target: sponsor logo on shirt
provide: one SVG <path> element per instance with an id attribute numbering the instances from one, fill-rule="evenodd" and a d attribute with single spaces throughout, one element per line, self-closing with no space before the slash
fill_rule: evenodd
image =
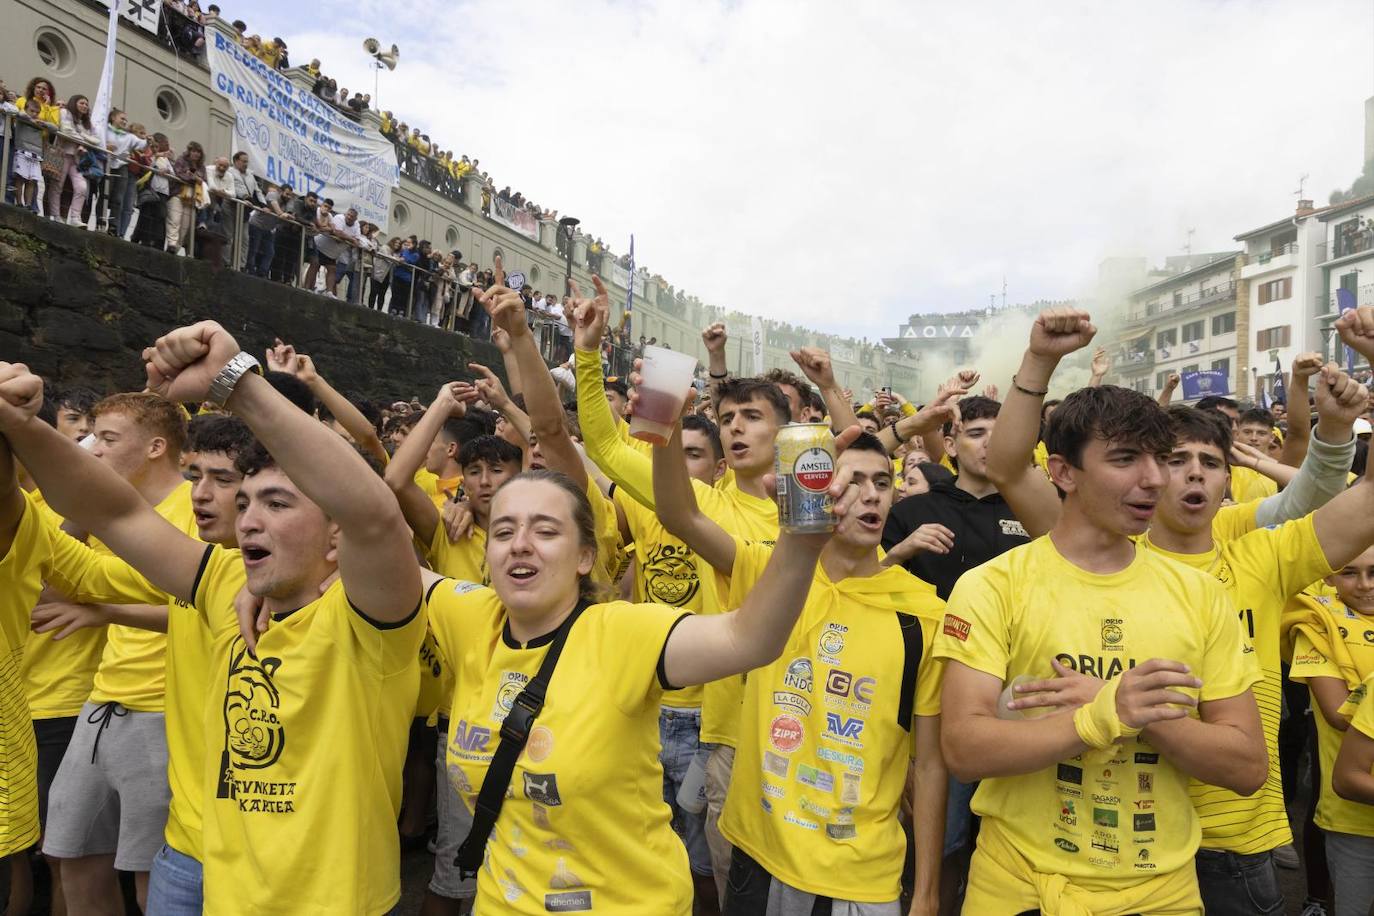
<path id="1" fill-rule="evenodd" d="M 1119 806 L 1121 801 L 1118 795 L 1108 795 L 1093 793 L 1092 799 L 1095 804 L 1107 806 Z"/>
<path id="2" fill-rule="evenodd" d="M 826 728 L 823 737 L 857 748 L 862 748 L 861 736 L 865 726 L 864 720 L 856 717 L 842 717 L 839 713 L 829 712 L 826 715 Z"/>
<path id="3" fill-rule="evenodd" d="M 1155 799 L 1138 799 L 1134 801 L 1135 809 L 1139 811 L 1146 811 L 1154 809 Z"/>
<path id="4" fill-rule="evenodd" d="M 837 751 L 822 747 L 816 749 L 816 755 L 818 759 L 841 764 L 855 773 L 862 773 L 864 769 L 864 762 L 863 758 L 853 754 Z"/>
<path id="5" fill-rule="evenodd" d="M 1061 664 L 1083 674 L 1108 680 L 1120 674 L 1125 670 L 1136 667 L 1137 663 L 1133 658 L 1127 659 L 1124 667 L 1120 658 L 1114 657 L 1109 660 L 1101 656 L 1096 657 L 1084 654 L 1075 655 L 1067 653 L 1058 653 L 1055 657 Z"/>
<path id="6" fill-rule="evenodd" d="M 1159 759 L 1159 755 L 1155 753 L 1136 752 L 1134 756 L 1134 763 L 1144 765 L 1154 765 L 1158 763 Z"/>
<path id="7" fill-rule="evenodd" d="M 832 697 L 850 698 L 854 700 L 853 707 L 859 710 L 866 710 L 871 704 L 876 682 L 875 678 L 866 676 L 855 678 L 850 672 L 838 669 L 830 669 L 826 677 L 825 692 Z M 842 706 L 846 704 L 834 701 L 827 697 L 827 705 Z"/>
<path id="8" fill-rule="evenodd" d="M 1067 826 L 1077 826 L 1077 815 L 1074 801 L 1070 799 L 1061 799 L 1061 806 L 1059 814 L 1059 821 Z"/>
<path id="9" fill-rule="evenodd" d="M 856 826 L 852 824 L 826 824 L 826 834 L 829 839 L 835 840 L 854 839 L 857 833 Z"/>
<path id="10" fill-rule="evenodd" d="M 1117 859 L 1109 859 L 1094 855 L 1088 858 L 1089 863 L 1095 866 L 1106 868 L 1115 868 L 1118 863 Z"/>
<path id="11" fill-rule="evenodd" d="M 820 634 L 818 641 L 818 651 L 821 659 L 829 663 L 834 664 L 838 662 L 838 657 L 845 647 L 845 635 L 849 627 L 835 623 L 828 623 L 825 630 Z"/>
<path id="12" fill-rule="evenodd" d="M 678 607 L 684 606 L 696 596 L 700 583 L 692 552 L 685 546 L 665 543 L 657 545 L 647 553 L 643 565 L 644 588 L 653 602 Z"/>
<path id="13" fill-rule="evenodd" d="M 801 721 L 791 715 L 784 714 L 774 717 L 769 727 L 769 743 L 775 749 L 784 753 L 791 753 L 797 750 L 803 742 L 804 730 Z"/>
<path id="14" fill-rule="evenodd" d="M 764 771 L 768 772 L 785 779 L 788 774 L 789 764 L 789 760 L 770 751 L 765 751 L 762 764 Z"/>
<path id="15" fill-rule="evenodd" d="M 523 772 L 522 774 L 525 794 L 527 798 L 540 804 L 552 807 L 561 806 L 561 797 L 559 793 L 555 774 L 542 774 Z"/>
<path id="16" fill-rule="evenodd" d="M 528 761 L 535 763 L 539 763 L 545 760 L 551 752 L 553 747 L 553 734 L 546 726 L 538 725 L 531 729 L 523 754 Z"/>
<path id="17" fill-rule="evenodd" d="M 842 785 L 840 797 L 841 803 L 847 805 L 857 805 L 860 800 L 859 792 L 861 776 L 847 772 L 842 775 Z"/>
<path id="18" fill-rule="evenodd" d="M 822 819 L 829 819 L 831 814 L 830 810 L 827 807 L 817 804 L 804 796 L 799 799 L 799 807 L 805 812 Z"/>
<path id="19" fill-rule="evenodd" d="M 1079 847 L 1071 841 L 1063 838 L 1055 838 L 1054 844 L 1062 850 L 1071 854 L 1079 852 Z"/>
<path id="20" fill-rule="evenodd" d="M 777 799 L 781 799 L 785 797 L 785 788 L 773 785 L 765 781 L 761 785 L 761 792 L 766 796 Z"/>
<path id="21" fill-rule="evenodd" d="M 961 641 L 967 641 L 971 630 L 971 623 L 955 615 L 947 613 L 944 618 L 943 629 L 944 634 L 955 638 Z"/>
<path id="22" fill-rule="evenodd" d="M 1057 765 L 1057 773 L 1056 778 L 1058 781 L 1081 785 L 1082 783 L 1083 772 L 1081 768 L 1067 764 L 1061 763 Z"/>
<path id="23" fill-rule="evenodd" d="M 784 817 L 784 821 L 789 824 L 800 827 L 807 830 L 814 831 L 818 830 L 820 826 L 819 823 L 805 819 L 788 810 Z"/>
<path id="24" fill-rule="evenodd" d="M 1154 870 L 1157 866 L 1149 860 L 1151 851 L 1147 848 L 1143 848 L 1137 851 L 1136 861 L 1134 864 L 1135 869 L 1140 870 Z"/>
<path id="25" fill-rule="evenodd" d="M 1115 854 L 1119 852 L 1119 841 L 1114 835 L 1101 831 L 1094 831 L 1092 836 L 1091 845 L 1093 849 Z"/>
<path id="26" fill-rule="evenodd" d="M 1093 824 L 1100 827 L 1115 828 L 1118 826 L 1118 814 L 1117 810 L 1110 808 L 1093 807 Z"/>
<path id="27" fill-rule="evenodd" d="M 1149 793 L 1153 792 L 1153 782 L 1154 774 L 1143 772 L 1137 773 L 1137 791 L 1143 793 Z"/>
<path id="28" fill-rule="evenodd" d="M 1102 620 L 1101 631 L 1102 650 L 1107 651 L 1122 651 L 1122 643 L 1124 638 L 1123 619 L 1110 618 Z"/>
<path id="29" fill-rule="evenodd" d="M 773 693 L 774 705 L 795 709 L 800 712 L 802 716 L 809 716 L 812 708 L 811 702 L 796 693 L 783 691 L 777 691 Z"/>
<path id="30" fill-rule="evenodd" d="M 773 808 L 770 801 L 765 797 L 760 797 L 760 803 L 762 808 L 765 812 L 770 814 L 773 813 Z"/>
<path id="31" fill-rule="evenodd" d="M 486 752 L 492 736 L 491 728 L 469 724 L 465 719 L 460 721 L 452 728 L 450 744 L 455 756 L 464 759 L 478 759 Z"/>
<path id="32" fill-rule="evenodd" d="M 565 912 L 588 911 L 592 910 L 591 891 L 576 891 L 574 892 L 563 892 L 545 895 L 544 903 L 546 912 Z"/>
<path id="33" fill-rule="evenodd" d="M 1136 832 L 1150 832 L 1155 830 L 1155 818 L 1154 814 L 1133 814 L 1133 827 Z"/>
<path id="34" fill-rule="evenodd" d="M 824 792 L 833 792 L 834 784 L 833 774 L 805 764 L 799 764 L 797 774 L 797 780 L 800 784 L 812 787 Z"/>
<path id="35" fill-rule="evenodd" d="M 809 694 L 813 692 L 813 667 L 809 658 L 795 658 L 788 666 L 784 675 L 784 685 L 794 690 Z"/>
<path id="36" fill-rule="evenodd" d="M 496 694 L 491 715 L 492 721 L 498 724 L 503 722 L 513 706 L 514 700 L 524 688 L 530 679 L 530 676 L 521 672 L 505 671 L 502 675 Z"/>

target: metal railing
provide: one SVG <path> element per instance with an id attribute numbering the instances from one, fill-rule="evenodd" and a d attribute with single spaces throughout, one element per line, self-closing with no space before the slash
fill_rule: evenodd
<path id="1" fill-rule="evenodd" d="M 1298 243 L 1291 242 L 1276 248 L 1251 255 L 1246 256 L 1246 265 L 1267 264 L 1275 258 L 1297 253 L 1299 249 Z"/>
<path id="2" fill-rule="evenodd" d="M 1198 308 L 1234 295 L 1236 288 L 1236 281 L 1227 282 L 1194 292 L 1176 299 L 1168 300 L 1158 305 L 1152 303 L 1141 313 L 1128 318 L 1128 323 L 1144 322 L 1160 316 L 1194 308 Z"/>
<path id="3" fill-rule="evenodd" d="M 1330 256 L 1322 258 L 1323 261 L 1334 260 L 1358 253 L 1374 250 L 1374 229 L 1364 229 L 1353 232 L 1336 233 L 1329 248 Z"/>

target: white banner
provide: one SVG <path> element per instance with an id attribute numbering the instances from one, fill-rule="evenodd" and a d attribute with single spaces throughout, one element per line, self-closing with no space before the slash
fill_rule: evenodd
<path id="1" fill-rule="evenodd" d="M 762 376 L 765 370 L 764 361 L 764 355 L 765 339 L 763 323 L 760 316 L 752 316 L 751 323 L 752 362 L 752 376 Z"/>
<path id="2" fill-rule="evenodd" d="M 622 288 L 629 290 L 631 277 L 630 271 L 613 262 L 610 269 L 612 282 Z M 643 276 L 636 273 L 633 278 L 634 285 L 633 290 L 636 296 L 643 297 L 645 293 L 645 282 Z"/>
<path id="3" fill-rule="evenodd" d="M 121 0 L 120 16 L 146 31 L 155 35 L 158 31 L 159 21 L 162 5 L 162 0 Z M 112 5 L 110 0 L 100 0 L 101 4 L 108 8 Z"/>
<path id="4" fill-rule="evenodd" d="M 522 207 L 517 207 L 509 202 L 493 198 L 491 202 L 491 211 L 490 215 L 493 220 L 535 241 L 539 240 L 539 228 L 537 218 L 530 212 Z"/>
<path id="5" fill-rule="evenodd" d="M 90 113 L 92 125 L 103 125 L 107 123 L 111 105 L 114 63 L 116 54 L 118 24 L 121 0 L 112 0 L 107 28 L 106 44 L 101 75 L 96 97 Z M 124 9 L 138 5 L 137 0 L 129 0 Z"/>
<path id="6" fill-rule="evenodd" d="M 249 152 L 251 170 L 273 184 L 290 185 L 300 195 L 312 192 L 334 201 L 335 213 L 356 207 L 359 219 L 386 229 L 389 220 L 391 189 L 398 186 L 400 174 L 394 145 L 373 128 L 360 124 L 257 59 L 217 28 L 206 27 L 207 50 L 213 89 L 230 101 L 235 115 L 233 150 Z"/>

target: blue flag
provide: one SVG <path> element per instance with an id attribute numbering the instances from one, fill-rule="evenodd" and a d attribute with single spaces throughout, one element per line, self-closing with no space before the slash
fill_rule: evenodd
<path id="1" fill-rule="evenodd" d="M 1192 400 L 1211 395 L 1225 396 L 1230 394 L 1228 373 L 1221 370 L 1197 370 L 1182 373 L 1180 378 L 1183 396 L 1184 400 Z"/>
<path id="2" fill-rule="evenodd" d="M 1356 308 L 1357 304 L 1355 291 L 1343 287 L 1336 290 L 1338 313 L 1343 314 Z M 1354 372 L 1356 354 L 1353 349 L 1345 346 L 1345 368 L 1348 373 Z"/>
<path id="3" fill-rule="evenodd" d="M 1286 404 L 1286 389 L 1281 365 L 1276 356 L 1272 378 L 1273 404 L 1281 403 Z"/>

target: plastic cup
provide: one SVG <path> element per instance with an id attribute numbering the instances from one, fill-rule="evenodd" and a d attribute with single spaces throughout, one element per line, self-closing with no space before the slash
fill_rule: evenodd
<path id="1" fill-rule="evenodd" d="M 680 417 L 688 389 L 691 385 L 697 362 L 696 356 L 656 346 L 646 346 L 643 352 L 641 370 L 641 383 L 638 388 L 635 408 L 630 420 L 630 434 L 634 437 L 660 446 L 666 443 Z"/>

